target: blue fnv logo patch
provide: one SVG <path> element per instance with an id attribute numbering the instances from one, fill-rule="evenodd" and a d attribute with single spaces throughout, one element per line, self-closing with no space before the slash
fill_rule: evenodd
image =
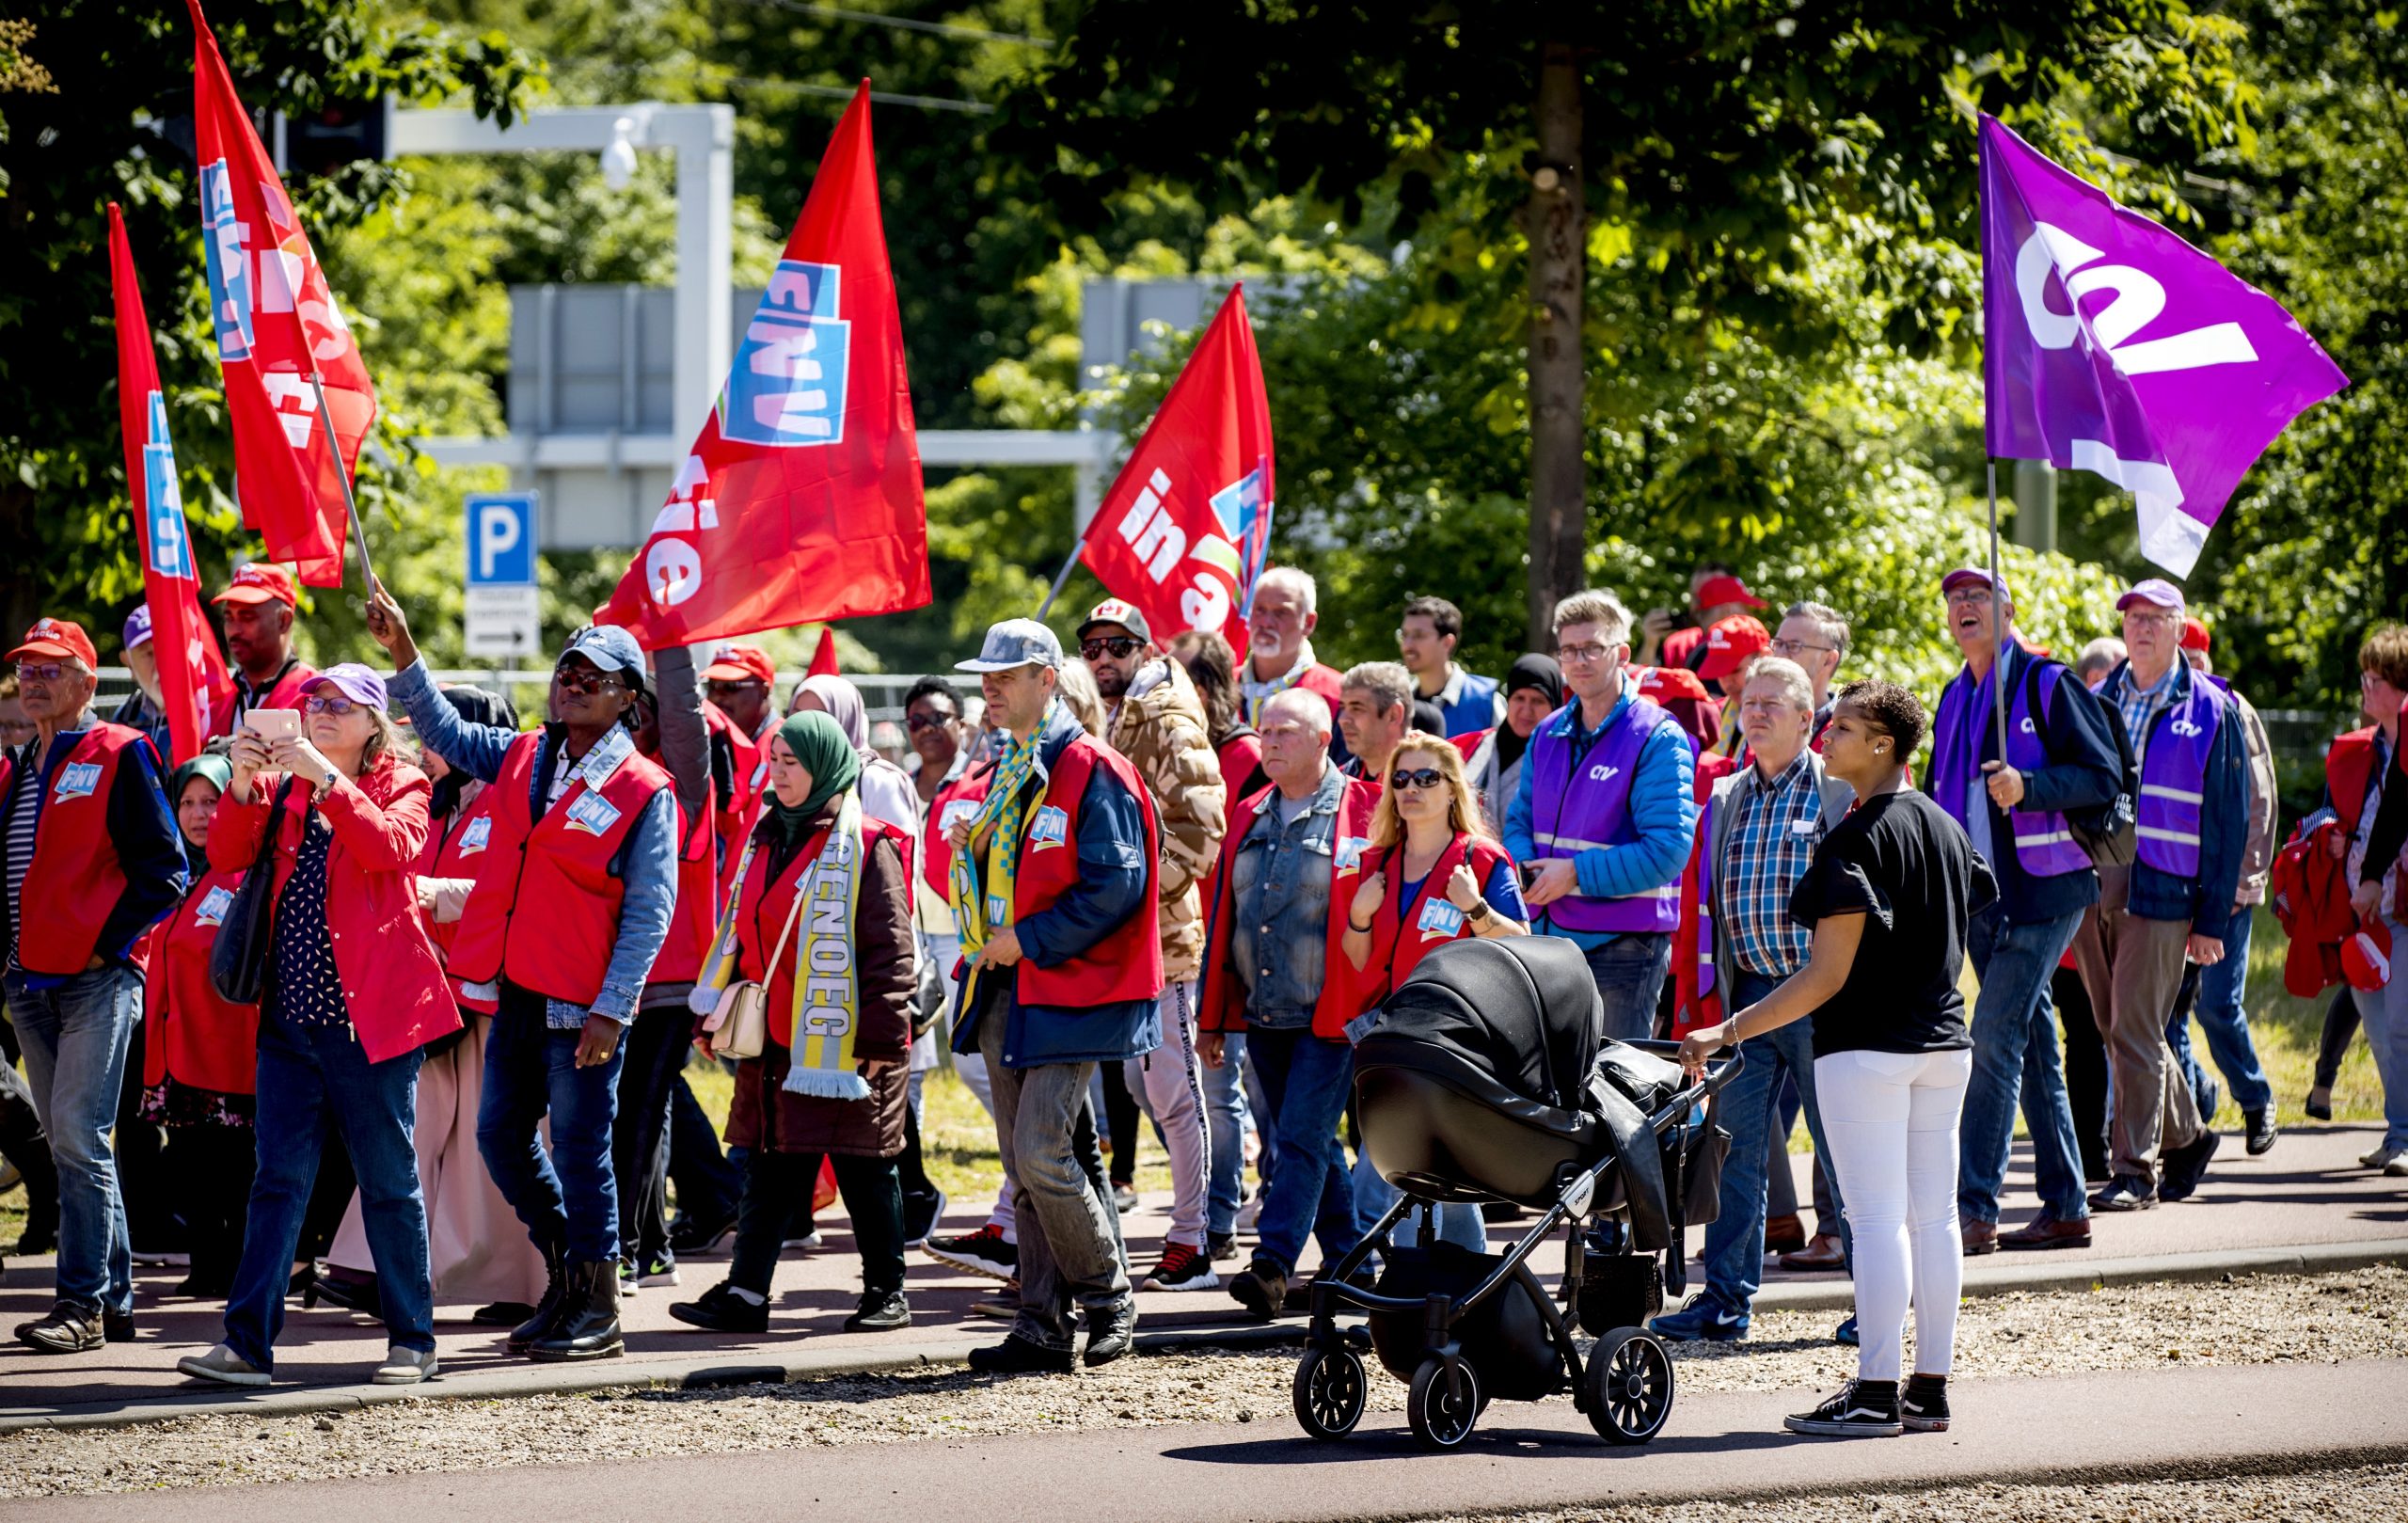
<path id="1" fill-rule="evenodd" d="M 481 816 L 471 821 L 462 835 L 460 845 L 461 855 L 465 856 L 480 852 L 488 846 L 491 833 L 492 819 L 490 816 Z"/>
<path id="2" fill-rule="evenodd" d="M 748 444 L 791 448 L 838 443 L 843 440 L 850 322 L 840 319 L 841 266 L 782 260 L 737 346 L 718 414 L 722 437 Z"/>
<path id="3" fill-rule="evenodd" d="M 1433 899 L 1424 904 L 1418 921 L 1418 928 L 1427 939 L 1443 939 L 1454 937 L 1461 930 L 1465 919 L 1465 912 L 1444 899 Z"/>
<path id="4" fill-rule="evenodd" d="M 567 812 L 568 827 L 600 836 L 620 817 L 621 810 L 599 794 L 588 792 L 569 805 Z"/>
<path id="5" fill-rule="evenodd" d="M 1333 868 L 1338 871 L 1351 871 L 1359 866 L 1368 843 L 1367 837 L 1348 836 L 1339 839 L 1336 844 L 1333 859 Z"/>
<path id="6" fill-rule="evenodd" d="M 100 763 L 70 763 L 63 767 L 54 791 L 54 802 L 92 796 L 98 789 L 103 769 Z"/>
<path id="7" fill-rule="evenodd" d="M 1048 805 L 1038 810 L 1030 827 L 1028 844 L 1031 849 L 1063 845 L 1067 838 L 1067 812 L 1061 808 Z"/>
<path id="8" fill-rule="evenodd" d="M 224 885 L 212 886 L 196 911 L 195 919 L 196 926 L 221 926 L 227 912 L 230 907 L 233 896 Z"/>

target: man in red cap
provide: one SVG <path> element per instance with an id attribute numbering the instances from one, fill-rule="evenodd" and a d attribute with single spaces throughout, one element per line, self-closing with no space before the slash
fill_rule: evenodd
<path id="1" fill-rule="evenodd" d="M 724 715 L 729 724 L 724 730 L 714 726 L 714 739 L 727 748 L 730 785 L 719 822 L 725 862 L 734 863 L 755 819 L 757 804 L 766 785 L 766 742 L 775 719 L 770 697 L 775 680 L 775 667 L 762 647 L 731 643 L 700 674 L 705 699 Z"/>
<path id="2" fill-rule="evenodd" d="M 1690 627 L 1675 629 L 1673 611 L 1664 609 L 1651 610 L 1640 622 L 1641 643 L 1632 661 L 1639 666 L 1668 665 L 1698 670 L 1703 658 L 1706 631 L 1720 619 L 1767 607 L 1764 600 L 1753 595 L 1730 565 L 1719 562 L 1704 562 L 1694 570 L 1690 580 Z"/>
<path id="3" fill-rule="evenodd" d="M 1746 750 L 1746 742 L 1739 725 L 1737 698 L 1747 683 L 1749 668 L 1769 646 L 1770 635 L 1759 620 L 1748 614 L 1732 614 L 1718 620 L 1708 628 L 1696 672 L 1703 681 L 1718 686 L 1727 702 L 1722 732 L 1712 749 L 1718 754 L 1737 757 Z"/>
<path id="4" fill-rule="evenodd" d="M 220 610 L 233 671 L 233 694 L 212 714 L 210 735 L 230 736 L 244 714 L 254 708 L 299 708 L 302 690 L 317 672 L 294 655 L 293 627 L 298 598 L 293 575 L 283 567 L 267 562 L 252 562 L 236 568 L 226 588 L 213 599 Z"/>
<path id="5" fill-rule="evenodd" d="M 48 1133 L 60 1177 L 60 1228 L 55 1302 L 47 1314 L 15 1328 L 17 1339 L 41 1353 L 78 1353 L 133 1338 L 130 1241 L 111 1142 L 130 1041 L 141 1011 L 142 977 L 133 960 L 135 942 L 177 902 L 186 876 L 182 844 L 163 792 L 156 752 L 140 731 L 99 721 L 91 710 L 98 655 L 87 631 L 71 622 L 43 617 L 8 654 L 36 738 L 0 756 L 0 856 L 5 858 L 8 1007 L 22 1040 L 34 1103 Z"/>

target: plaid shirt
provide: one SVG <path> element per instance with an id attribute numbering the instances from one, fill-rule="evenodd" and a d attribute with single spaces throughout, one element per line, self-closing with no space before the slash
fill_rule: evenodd
<path id="1" fill-rule="evenodd" d="M 1717 913 L 1731 938 L 1739 970 L 1779 979 L 1803 968 L 1810 952 L 1811 931 L 1788 915 L 1789 896 L 1808 868 L 1823 833 L 1821 795 L 1812 774 L 1809 753 L 1802 751 L 1791 764 L 1768 782 L 1760 776 L 1736 796 L 1737 813 L 1731 825 L 1725 860 L 1716 865 Z"/>
<path id="2" fill-rule="evenodd" d="M 2106 696 L 2115 704 L 2137 759 L 2145 754 L 2150 727 L 2159 710 L 2188 696 L 2188 663 L 2177 659 L 2152 689 L 2138 689 L 2129 664 L 2119 669 Z"/>

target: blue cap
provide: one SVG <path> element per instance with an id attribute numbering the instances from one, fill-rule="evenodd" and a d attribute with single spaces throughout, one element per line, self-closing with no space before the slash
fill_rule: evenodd
<path id="1" fill-rule="evenodd" d="M 581 629 L 572 636 L 562 653 L 561 662 L 573 655 L 582 657 L 601 671 L 628 673 L 640 686 L 645 674 L 645 662 L 642 649 L 632 634 L 624 627 L 610 625 L 596 625 Z"/>
<path id="2" fill-rule="evenodd" d="M 955 663 L 958 671 L 985 674 L 1035 665 L 1058 670 L 1064 663 L 1063 650 L 1056 635 L 1049 627 L 1034 619 L 1011 619 L 990 626 L 978 658 Z"/>
<path id="3" fill-rule="evenodd" d="M 135 606 L 124 622 L 122 633 L 122 646 L 129 651 L 151 641 L 153 637 L 151 613 L 146 601 Z"/>

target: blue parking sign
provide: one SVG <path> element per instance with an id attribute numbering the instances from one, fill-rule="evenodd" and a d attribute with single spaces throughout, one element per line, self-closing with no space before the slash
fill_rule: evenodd
<path id="1" fill-rule="evenodd" d="M 470 495 L 466 500 L 468 586 L 533 586 L 537 581 L 535 558 L 537 493 L 530 492 Z"/>

